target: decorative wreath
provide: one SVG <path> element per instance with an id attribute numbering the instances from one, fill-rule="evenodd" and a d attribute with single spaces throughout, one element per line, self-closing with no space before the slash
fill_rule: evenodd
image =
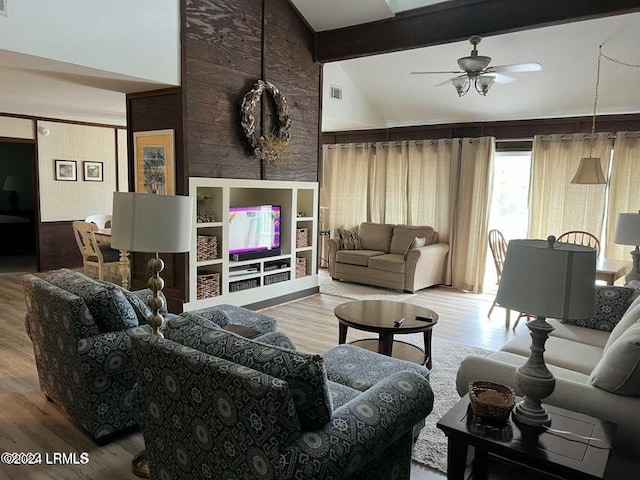
<path id="1" fill-rule="evenodd" d="M 285 97 L 273 83 L 259 79 L 252 90 L 246 93 L 241 102 L 241 125 L 252 150 L 253 155 L 260 160 L 264 160 L 270 163 L 277 163 L 286 159 L 292 121 L 289 115 L 287 102 Z M 265 90 L 272 94 L 277 110 L 278 123 L 273 132 L 266 135 L 256 136 L 256 119 L 254 115 L 255 108 L 260 101 L 262 94 Z"/>

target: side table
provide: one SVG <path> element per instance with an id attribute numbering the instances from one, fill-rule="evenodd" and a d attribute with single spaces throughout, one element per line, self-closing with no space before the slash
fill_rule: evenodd
<path id="1" fill-rule="evenodd" d="M 510 418 L 504 426 L 498 427 L 480 423 L 472 413 L 468 393 L 438 421 L 437 426 L 448 436 L 448 480 L 463 480 L 466 476 L 468 447 L 473 445 L 475 452 L 472 468 L 474 478 L 487 478 L 493 464 L 497 463 L 514 472 L 511 476 L 515 478 L 590 480 L 603 479 L 611 451 L 611 446 L 615 430 L 614 424 L 585 415 L 549 405 L 545 405 L 552 418 L 551 429 L 569 431 L 582 436 L 596 438 L 601 440 L 585 440 L 574 436 L 547 431 L 536 431 L 525 427 L 521 428 Z"/>

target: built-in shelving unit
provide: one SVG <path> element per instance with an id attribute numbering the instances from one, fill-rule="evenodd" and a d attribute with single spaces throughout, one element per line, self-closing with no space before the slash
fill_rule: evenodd
<path id="1" fill-rule="evenodd" d="M 318 287 L 318 279 L 315 267 L 317 260 L 317 238 L 318 184 L 313 182 L 266 181 L 191 177 L 190 182 L 190 196 L 196 198 L 197 209 L 194 213 L 194 233 L 189 258 L 190 265 L 189 300 L 184 306 L 185 312 L 224 303 L 239 305 L 247 305 Z M 277 205 L 281 206 L 280 221 L 281 255 L 240 261 L 231 261 L 229 257 L 229 211 L 230 207 L 255 206 L 260 205 Z"/>

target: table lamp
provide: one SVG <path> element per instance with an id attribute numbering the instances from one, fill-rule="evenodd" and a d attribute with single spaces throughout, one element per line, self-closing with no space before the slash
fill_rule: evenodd
<path id="1" fill-rule="evenodd" d="M 19 178 L 15 176 L 7 176 L 3 186 L 3 191 L 7 191 L 11 193 L 9 193 L 8 200 L 10 205 L 10 209 L 13 213 L 18 211 L 19 195 L 16 193 L 22 190 L 22 184 Z"/>
<path id="2" fill-rule="evenodd" d="M 513 240 L 509 242 L 501 279 L 496 297 L 497 303 L 505 307 L 534 315 L 535 319 L 526 324 L 531 331 L 532 341 L 528 361 L 516 370 L 516 382 L 525 399 L 516 405 L 511 417 L 518 423 L 533 427 L 550 426 L 550 417 L 541 400 L 551 395 L 555 387 L 555 379 L 544 362 L 544 346 L 549 334 L 555 329 L 545 321 L 547 317 L 576 320 L 591 318 L 594 314 L 596 250 L 590 247 L 556 241 L 555 237 L 551 236 L 546 240 Z"/>
<path id="3" fill-rule="evenodd" d="M 164 288 L 164 282 L 160 276 L 165 264 L 159 257 L 159 253 L 180 253 L 190 251 L 192 232 L 193 198 L 186 196 L 146 194 L 122 192 L 114 192 L 113 201 L 111 240 L 112 248 L 137 252 L 154 252 L 156 257 L 149 259 L 148 267 L 152 274 L 147 284 L 154 294 L 149 299 L 149 306 L 152 311 L 148 321 L 155 335 L 163 336 L 159 329 L 163 322 L 163 318 L 159 311 L 165 303 L 158 293 Z"/>
<path id="4" fill-rule="evenodd" d="M 633 265 L 632 269 L 625 277 L 625 282 L 628 283 L 634 280 L 640 280 L 640 272 L 639 268 L 640 260 L 640 251 L 638 245 L 640 245 L 640 212 L 638 213 L 619 213 L 617 219 L 616 227 L 614 237 L 614 242 L 618 244 L 635 246 L 634 250 L 630 252 L 633 259 Z"/>

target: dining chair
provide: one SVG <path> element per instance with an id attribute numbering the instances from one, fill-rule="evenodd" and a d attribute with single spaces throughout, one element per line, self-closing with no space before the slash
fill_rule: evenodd
<path id="1" fill-rule="evenodd" d="M 117 269 L 120 264 L 119 260 L 120 254 L 119 250 L 112 249 L 109 244 L 99 244 L 96 239 L 95 232 L 99 229 L 96 224 L 83 221 L 74 221 L 72 224 L 76 241 L 83 259 L 84 271 L 85 275 L 93 276 L 89 274 L 95 269 L 99 280 L 104 280 L 104 274 L 105 270 L 113 270 L 113 273 L 117 273 Z"/>
<path id="2" fill-rule="evenodd" d="M 488 232 L 488 239 L 490 250 L 492 254 L 496 270 L 497 280 L 497 284 L 499 285 L 501 279 L 503 267 L 507 249 L 507 243 L 502 233 L 499 230 L 493 229 Z M 506 330 L 510 328 L 511 309 L 504 307 L 506 312 L 505 325 Z M 517 326 L 521 318 L 526 317 L 528 321 L 531 317 L 525 313 L 520 313 L 513 327 L 514 331 Z M 489 318 L 495 306 L 501 306 L 494 300 L 488 314 Z"/>
<path id="3" fill-rule="evenodd" d="M 111 228 L 112 215 L 91 215 L 85 218 L 85 222 L 92 223 L 96 224 L 99 229 Z"/>
<path id="4" fill-rule="evenodd" d="M 592 234 L 588 232 L 584 231 L 572 230 L 573 231 L 568 231 L 560 235 L 557 239 L 558 242 L 570 243 L 575 244 L 592 247 L 596 250 L 596 257 L 599 257 L 600 249 L 600 243 L 598 238 Z"/>

